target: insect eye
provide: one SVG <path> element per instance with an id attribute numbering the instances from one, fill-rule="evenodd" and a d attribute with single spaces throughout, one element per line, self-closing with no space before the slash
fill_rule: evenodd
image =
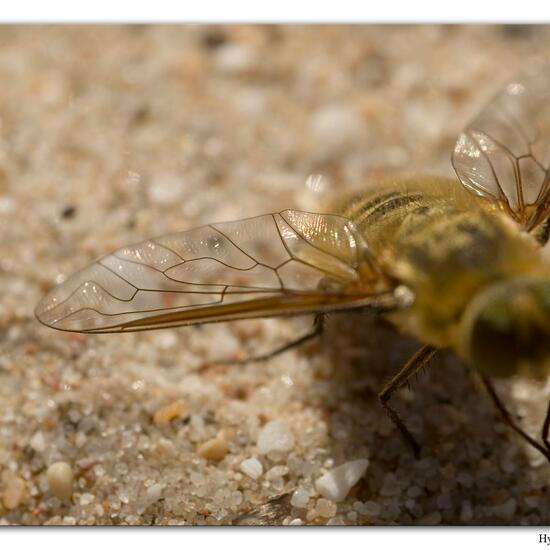
<path id="1" fill-rule="evenodd" d="M 487 376 L 504 377 L 521 374 L 539 378 L 547 375 L 550 368 L 548 357 L 548 340 L 550 336 L 550 281 L 524 280 L 500 283 L 486 291 L 476 299 L 465 316 L 465 352 L 472 364 Z"/>

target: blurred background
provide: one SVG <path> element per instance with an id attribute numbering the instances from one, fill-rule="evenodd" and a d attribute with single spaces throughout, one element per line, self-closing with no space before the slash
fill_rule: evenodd
<path id="1" fill-rule="evenodd" d="M 285 507 L 276 522 L 355 524 L 459 524 L 542 523 L 550 520 L 543 490 L 549 471 L 505 430 L 502 436 L 489 403 L 459 367 L 421 385 L 426 397 L 414 397 L 413 427 L 437 448 L 418 467 L 377 405 L 368 370 L 354 371 L 356 347 L 336 361 L 315 353 L 290 352 L 268 365 L 250 365 L 237 371 L 218 368 L 197 376 L 196 370 L 219 359 L 275 347 L 306 324 L 276 320 L 134 335 L 90 337 L 52 332 L 36 323 L 32 310 L 47 288 L 90 261 L 124 244 L 210 222 L 231 220 L 285 208 L 321 210 L 327 198 L 352 187 L 372 185 L 389 171 L 451 175 L 450 154 L 458 132 L 507 76 L 550 46 L 550 31 L 544 26 L 320 26 L 112 25 L 108 26 L 0 26 L 0 416 L 0 523 L 74 523 L 227 523 L 272 496 L 304 487 L 314 493 L 306 507 Z M 313 491 L 314 480 L 333 465 L 363 456 L 371 461 L 365 482 L 342 504 L 319 502 Z M 240 463 L 256 453 L 257 434 L 266 420 L 280 419 L 293 429 L 296 442 L 290 459 L 262 457 L 263 476 L 255 481 L 241 472 Z M 545 391 L 516 383 L 509 390 L 527 420 L 543 411 Z M 74 477 L 69 501 L 54 496 L 48 483 L 47 468 L 57 460 L 69 463 Z M 229 442 L 228 456 L 214 462 L 197 454 L 197 446 L 222 430 Z M 184 403 L 167 423 L 155 422 L 155 412 L 180 401 Z M 306 184 L 310 174 L 323 174 L 321 185 Z M 335 386 L 329 385 L 335 370 L 346 373 Z M 375 379 L 380 388 L 389 371 Z"/>

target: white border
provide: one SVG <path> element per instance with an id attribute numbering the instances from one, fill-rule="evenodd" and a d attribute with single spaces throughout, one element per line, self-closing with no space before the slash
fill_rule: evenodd
<path id="1" fill-rule="evenodd" d="M 331 549 L 341 547 L 356 549 L 367 548 L 388 550 L 409 548 L 463 550 L 468 546 L 478 548 L 497 548 L 503 550 L 522 548 L 544 548 L 546 544 L 539 542 L 540 535 L 545 533 L 545 528 L 417 528 L 395 527 L 384 528 L 370 527 L 326 527 L 310 528 L 306 527 L 256 528 L 179 527 L 115 528 L 18 528 L 2 527 L 0 533 L 3 548 L 17 548 L 26 543 L 40 549 L 71 550 L 97 550 L 99 544 L 114 548 L 122 544 L 127 548 L 134 550 L 157 548 L 216 548 L 226 550 L 279 550 L 289 544 L 297 548 Z M 550 541 L 550 529 L 547 534 Z"/>
<path id="2" fill-rule="evenodd" d="M 0 14 L 0 22 L 24 23 L 115 22 L 153 23 L 182 22 L 215 22 L 358 23 L 393 22 L 406 23 L 423 22 L 440 23 L 469 22 L 544 23 L 550 21 L 550 2 L 527 0 L 507 5 L 471 0 L 449 3 L 444 2 L 396 1 L 373 2 L 353 0 L 340 0 L 328 3 L 281 0 L 266 2 L 243 0 L 207 0 L 191 1 L 161 0 L 140 4 L 136 2 L 96 0 L 92 2 L 20 0 L 16 2 L 4 2 Z M 524 545 L 545 548 L 538 538 L 546 532 L 543 528 L 305 528 L 110 528 L 51 528 L 34 529 L 3 527 L 0 531 L 3 548 L 12 548 L 28 542 L 38 548 L 97 550 L 99 544 L 117 541 L 136 549 L 151 549 L 171 542 L 176 544 L 168 548 L 179 548 L 183 546 L 203 548 L 210 543 L 226 550 L 234 549 L 277 550 L 290 541 L 316 549 L 333 548 L 345 545 L 350 548 L 381 548 L 385 550 L 421 547 L 426 550 L 443 547 L 447 550 L 462 550 L 469 544 L 479 547 L 494 547 L 500 550 L 515 549 Z"/>
<path id="3" fill-rule="evenodd" d="M 255 0 L 157 0 L 146 2 L 123 0 L 98 0 L 81 2 L 65 0 L 19 0 L 15 2 L 4 1 L 0 10 L 0 22 L 56 23 L 85 22 L 158 22 L 227 22 L 360 23 L 387 22 L 410 23 L 420 22 L 445 23 L 463 22 L 476 23 L 485 22 L 504 23 L 544 23 L 550 21 L 550 3 L 539 0 L 522 0 L 518 2 L 485 2 L 478 0 L 462 0 L 458 2 L 449 2 L 429 0 L 370 0 L 339 0 L 330 2 L 289 0 L 273 0 L 266 2 Z"/>

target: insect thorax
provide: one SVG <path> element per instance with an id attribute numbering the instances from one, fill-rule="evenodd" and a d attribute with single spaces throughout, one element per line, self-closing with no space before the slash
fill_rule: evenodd
<path id="1" fill-rule="evenodd" d="M 491 211 L 481 201 L 465 191 L 454 180 L 427 178 L 390 183 L 382 191 L 362 197 L 355 197 L 342 209 L 359 227 L 383 270 L 389 277 L 409 287 L 417 297 L 410 308 L 389 315 L 390 319 L 403 330 L 435 345 L 456 347 L 457 327 L 465 308 L 474 295 L 485 286 L 502 279 L 543 270 L 538 247 L 534 239 L 520 232 L 519 228 L 499 214 Z"/>

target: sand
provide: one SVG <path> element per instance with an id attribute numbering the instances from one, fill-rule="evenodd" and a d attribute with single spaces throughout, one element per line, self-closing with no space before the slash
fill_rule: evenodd
<path id="1" fill-rule="evenodd" d="M 4 26 L 0 28 L 0 448 L 0 524 L 220 524 L 243 523 L 381 525 L 541 525 L 550 523 L 547 489 L 550 466 L 504 426 L 474 375 L 449 354 L 442 355 L 412 387 L 398 392 L 394 403 L 422 444 L 422 457 L 417 461 L 377 403 L 377 391 L 418 344 L 400 337 L 365 314 L 332 316 L 322 340 L 259 363 L 228 367 L 220 362 L 269 351 L 310 328 L 311 318 L 258 320 L 135 334 L 90 336 L 53 331 L 37 323 L 32 310 L 49 287 L 104 253 L 150 236 L 287 208 L 320 209 L 325 196 L 374 181 L 391 169 L 453 176 L 449 156 L 458 132 L 502 80 L 536 53 L 549 50 L 550 32 L 544 27 L 470 26 L 233 26 Z M 504 400 L 532 433 L 539 431 L 550 392 L 548 385 L 515 379 L 498 384 Z M 367 472 L 340 503 L 319 494 L 315 482 L 336 466 L 368 458 Z M 273 421 L 282 434 L 271 451 L 257 445 L 263 429 Z M 322 193 L 310 178 L 310 174 L 324 174 Z"/>

